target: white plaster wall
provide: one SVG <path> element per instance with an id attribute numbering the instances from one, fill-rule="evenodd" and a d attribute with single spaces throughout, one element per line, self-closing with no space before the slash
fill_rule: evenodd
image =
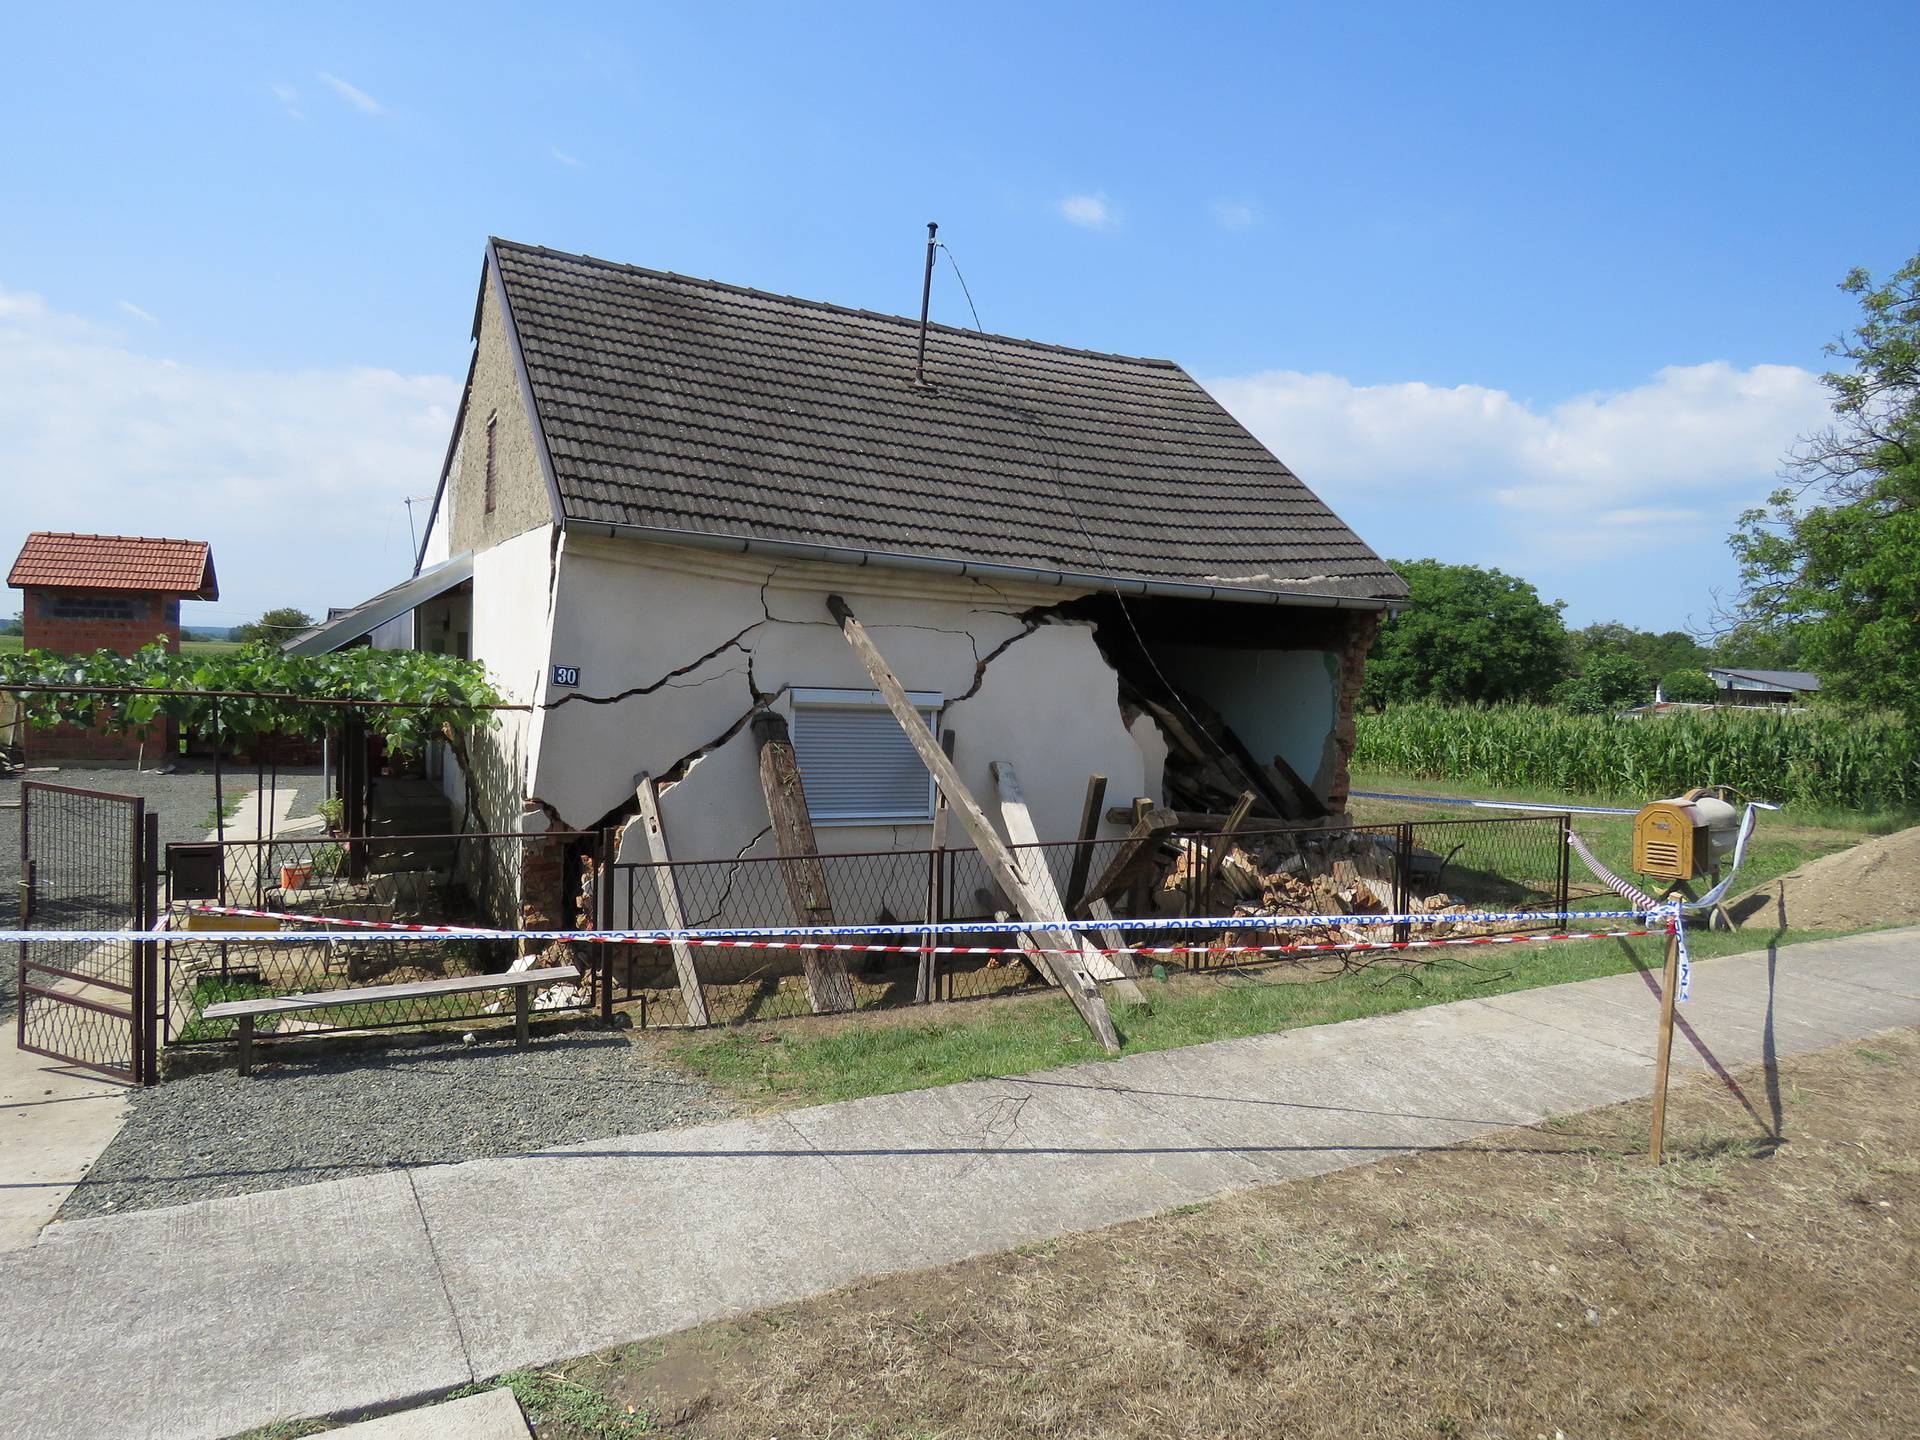
<path id="1" fill-rule="evenodd" d="M 539 526 L 476 555 L 471 602 L 471 650 L 507 702 L 538 704 L 543 697 L 547 662 L 551 527 Z M 482 815 L 474 819 L 494 829 L 512 829 L 522 808 L 539 731 L 539 713 L 500 711 L 492 728 L 476 732 L 471 740 Z M 457 765 L 448 764 L 448 788 L 457 805 L 464 799 Z"/>
<path id="2" fill-rule="evenodd" d="M 1332 740 L 1338 717 L 1339 656 L 1323 650 L 1255 650 L 1155 644 L 1155 656 L 1168 678 L 1214 705 L 1257 760 L 1265 762 L 1277 753 L 1324 798 L 1331 780 Z"/>
<path id="3" fill-rule="evenodd" d="M 1025 635 L 1019 613 L 1074 597 L 1044 586 L 1019 589 L 879 570 L 723 556 L 684 549 L 565 535 L 557 584 L 551 663 L 580 666 L 582 694 L 605 697 L 638 685 L 657 688 L 610 705 L 570 701 L 545 714 L 531 790 L 572 826 L 589 826 L 628 800 L 635 773 L 663 774 L 689 755 L 711 746 L 661 798 L 669 840 L 676 860 L 770 854 L 749 717 L 755 688 L 791 716 L 788 687 L 870 688 L 872 682 L 825 609 L 828 592 L 845 595 L 908 690 L 937 692 L 948 700 L 939 723 L 956 731 L 956 765 L 975 796 L 993 814 L 997 802 L 987 766 L 996 759 L 1013 763 L 1042 839 L 1071 838 L 1077 827 L 1088 773 L 1104 772 L 1112 795 L 1158 794 L 1159 774 L 1121 718 L 1116 681 L 1083 624 L 1046 624 Z M 824 854 L 925 847 L 928 825 L 822 826 L 816 836 Z M 772 865 L 765 881 L 753 880 L 715 923 L 774 923 L 790 919 Z M 924 908 L 925 875 L 902 864 L 899 878 L 863 897 L 867 909 L 912 919 Z M 1011 639 L 971 698 L 976 661 Z M 630 861 L 646 852 L 634 835 L 621 853 Z M 956 824 L 951 843 L 968 843 Z"/>

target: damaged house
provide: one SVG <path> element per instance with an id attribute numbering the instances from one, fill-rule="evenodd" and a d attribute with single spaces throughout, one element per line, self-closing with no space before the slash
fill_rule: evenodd
<path id="1" fill-rule="evenodd" d="M 1251 790 L 1254 818 L 1315 823 L 1344 810 L 1354 702 L 1377 620 L 1407 594 L 1400 578 L 1178 365 L 977 333 L 495 240 L 488 245 L 474 320 L 472 363 L 415 577 L 298 641 L 308 651 L 366 642 L 470 653 L 512 700 L 532 704 L 474 739 L 472 785 L 443 757 L 444 785 L 470 829 L 591 829 L 634 817 L 636 776 L 651 776 L 676 859 L 777 853 L 758 758 L 774 714 L 790 736 L 819 850 L 834 853 L 926 847 L 935 808 L 931 777 L 827 605 L 842 595 L 934 733 L 952 732 L 954 765 L 976 797 L 994 795 L 993 761 L 1012 766 L 1041 839 L 1071 838 L 1080 828 L 1089 773 L 1106 775 L 1113 805 L 1141 797 L 1186 814 L 1220 814 Z"/>

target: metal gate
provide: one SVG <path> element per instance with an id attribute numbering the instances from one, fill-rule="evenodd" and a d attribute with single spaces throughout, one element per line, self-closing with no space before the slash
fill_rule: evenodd
<path id="1" fill-rule="evenodd" d="M 154 857 L 157 853 L 157 816 L 148 816 L 141 798 L 28 781 L 21 786 L 22 929 L 44 931 L 150 930 L 156 909 Z M 19 941 L 18 1045 L 21 1050 L 49 1056 L 132 1083 L 152 1083 L 155 1076 L 153 1005 L 156 945 L 142 940 Z"/>

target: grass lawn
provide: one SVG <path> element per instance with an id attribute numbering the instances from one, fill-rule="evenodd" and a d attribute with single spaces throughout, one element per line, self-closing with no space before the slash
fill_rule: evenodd
<path id="1" fill-rule="evenodd" d="M 842 1100 L 1102 1059 L 1085 1026 L 1063 997 L 1042 996 L 1017 1000 L 953 1003 L 931 1022 L 925 1010 L 899 1010 L 848 1017 L 809 1018 L 688 1034 L 670 1043 L 666 1053 L 675 1062 L 749 1106 L 769 1109 Z M 1441 952 L 1426 963 L 1384 956 L 1342 964 L 1334 959 L 1141 983 L 1152 1008 L 1113 1010 L 1125 1055 L 1382 1014 L 1442 1002 L 1662 966 L 1664 939 L 1645 939 L 1527 944 Z M 1690 932 L 1691 953 L 1699 960 L 1817 936 L 1752 929 L 1733 933 Z"/>
<path id="2" fill-rule="evenodd" d="M 1811 1437 L 1909 1434 L 1920 1405 L 1914 1298 L 1920 1267 L 1920 1034 L 1901 1030 L 1735 1077 L 1763 1114 L 1759 1124 L 1718 1081 L 1690 1076 L 1673 1092 L 1666 1167 L 1644 1161 L 1648 1105 L 1641 1100 L 1448 1148 L 1243 1192 L 1129 1224 L 921 1272 L 880 1277 L 827 1295 L 506 1377 L 543 1440 L 915 1437 L 924 1440 L 1014 1436 L 1565 1437 Z"/>
<path id="3" fill-rule="evenodd" d="M 212 640 L 197 640 L 189 639 L 182 642 L 181 649 L 183 654 L 194 655 L 210 655 L 227 653 L 241 648 L 239 642 Z M 23 637 L 17 634 L 0 636 L 0 654 L 18 654 L 23 652 Z"/>
<path id="4" fill-rule="evenodd" d="M 1883 834 L 1920 823 L 1920 816 L 1907 812 L 1862 813 L 1793 807 L 1781 811 L 1762 813 L 1735 888 L 1738 892 L 1762 885 L 1805 862 Z M 1384 774 L 1355 774 L 1354 790 L 1423 795 L 1453 795 L 1481 799 L 1552 804 L 1634 806 L 1654 797 L 1584 796 L 1537 790 L 1509 790 L 1473 784 L 1460 785 Z M 1617 873 L 1630 879 L 1631 820 L 1629 816 L 1574 815 L 1573 826 L 1600 859 Z M 1485 817 L 1504 812 L 1356 798 L 1348 806 L 1358 823 L 1376 823 Z M 1575 857 L 1571 872 L 1575 895 L 1598 886 Z"/>
<path id="5" fill-rule="evenodd" d="M 1064 999 L 1044 996 L 862 1014 L 858 1018 L 813 1017 L 684 1035 L 667 1050 L 676 1062 L 750 1106 L 772 1108 L 826 1102 L 1035 1070 L 1099 1057 L 1084 1027 Z M 1662 966 L 1664 941 L 1647 938 L 1437 951 L 1428 959 L 1377 956 L 1366 962 L 1312 961 L 1142 983 L 1152 1005 L 1149 1010 L 1114 1010 L 1126 1054 L 1389 1013 L 1422 1005 Z M 1761 884 L 1806 861 L 1899 826 L 1902 816 L 1763 814 L 1738 888 Z M 1700 960 L 1817 936 L 1758 927 L 1727 935 L 1690 930 L 1693 954 Z M 1576 828 L 1608 865 L 1626 874 L 1630 847 L 1630 817 L 1577 816 Z M 1391 802 L 1354 801 L 1353 812 L 1363 822 L 1482 817 L 1488 812 Z M 1354 788 L 1419 794 L 1468 793 L 1393 776 L 1367 775 L 1356 779 Z M 1581 804 L 1615 803 L 1607 798 L 1479 792 L 1474 797 Z M 1583 908 L 1614 909 L 1620 902 L 1607 893 L 1585 899 Z M 1584 874 L 1575 862 L 1576 894 Z"/>

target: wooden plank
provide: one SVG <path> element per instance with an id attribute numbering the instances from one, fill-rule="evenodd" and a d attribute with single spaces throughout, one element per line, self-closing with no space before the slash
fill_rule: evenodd
<path id="1" fill-rule="evenodd" d="M 940 853 L 945 846 L 949 825 L 950 809 L 944 792 L 936 792 L 932 826 L 927 922 L 930 927 L 939 923 L 943 877 L 938 871 L 944 858 Z M 937 993 L 939 956 L 928 947 L 921 951 L 916 982 L 916 1003 L 930 1003 Z M 941 748 L 948 760 L 952 760 L 956 742 L 955 731 L 946 728 L 941 734 Z M 930 928 L 922 933 L 921 945 L 930 947 L 937 943 L 936 932 Z"/>
<path id="2" fill-rule="evenodd" d="M 636 793 L 642 832 L 648 845 L 664 929 L 681 930 L 686 928 L 675 876 L 659 807 L 656 787 L 650 775 L 643 774 L 636 778 Z M 677 939 L 671 946 L 688 1025 L 703 1028 L 710 1020 L 692 948 Z"/>
<path id="3" fill-rule="evenodd" d="M 1091 901 L 1109 898 L 1134 879 L 1136 868 L 1151 863 L 1152 848 L 1163 834 L 1180 826 L 1178 814 L 1144 800 L 1137 802 L 1131 829 L 1097 879 L 1089 887 L 1079 909 L 1084 912 Z"/>
<path id="4" fill-rule="evenodd" d="M 785 716 L 765 709 L 752 720 L 752 731 L 758 750 L 759 777 L 796 922 L 805 926 L 832 926 L 835 920 L 825 870 L 821 860 Z M 814 1014 L 852 1010 L 854 994 L 843 953 L 807 949 L 799 951 Z"/>
<path id="5" fill-rule="evenodd" d="M 1077 840 L 1064 899 L 1068 914 L 1072 914 L 1080 903 L 1085 891 L 1107 783 L 1107 776 L 1095 773 L 1089 776 Z"/>
<path id="6" fill-rule="evenodd" d="M 1012 856 L 905 693 L 884 658 L 841 595 L 828 595 L 827 607 L 889 707 L 975 845 L 994 880 L 1027 919 L 1039 920 L 1038 909 Z M 1070 952 L 1041 957 L 1102 1046 L 1110 1055 L 1119 1053 L 1119 1038 L 1095 980 Z M 1068 952 L 1077 948 L 1071 932 L 1047 929 L 1044 943 Z"/>
<path id="7" fill-rule="evenodd" d="M 1230 848 L 1229 839 L 1245 820 L 1257 798 L 1254 791 L 1243 791 L 1218 832 L 1219 838 L 1211 845 L 1205 866 L 1200 902 L 1204 909 L 1210 895 L 1226 852 Z"/>
<path id="8" fill-rule="evenodd" d="M 581 972 L 576 965 L 563 965 L 523 971 L 506 972 L 340 990 L 215 1003 L 201 1012 L 205 1018 L 216 1019 L 431 997 L 508 988 L 524 989 L 580 979 Z"/>
<path id="9" fill-rule="evenodd" d="M 1042 913 L 1039 918 L 1066 920 L 1067 912 L 1046 863 L 1045 851 L 1038 847 L 1038 838 L 1012 763 L 996 760 L 988 766 L 1000 799 L 1002 821 L 1015 852 L 1029 891 Z M 1083 964 L 1096 979 L 1110 982 L 1131 1004 L 1145 1004 L 1145 998 L 1134 982 L 1136 973 L 1130 956 L 1107 956 L 1099 954 L 1079 932 L 1072 932 Z M 1097 804 L 1091 813 L 1098 815 Z"/>

